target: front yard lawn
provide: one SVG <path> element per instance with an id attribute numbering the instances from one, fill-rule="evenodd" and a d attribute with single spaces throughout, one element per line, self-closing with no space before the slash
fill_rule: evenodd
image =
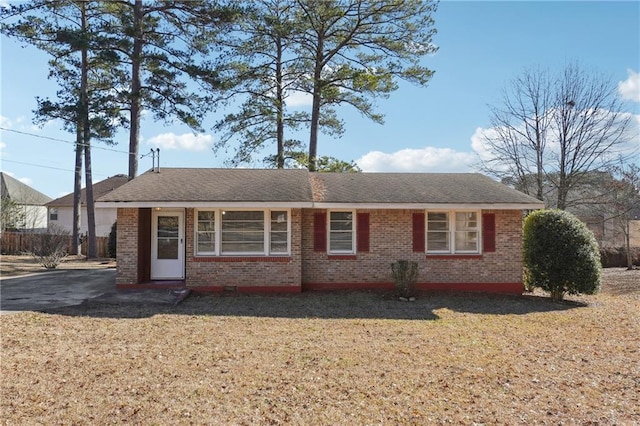
<path id="1" fill-rule="evenodd" d="M 423 295 L 415 302 L 399 302 L 375 293 L 315 293 L 284 297 L 242 296 L 189 297 L 177 307 L 85 304 L 48 313 L 28 312 L 1 316 L 1 416 L 3 424 L 435 424 L 640 424 L 640 271 L 608 270 L 604 292 L 595 296 L 573 298 L 562 304 L 537 295 L 518 297 L 466 295 Z"/>

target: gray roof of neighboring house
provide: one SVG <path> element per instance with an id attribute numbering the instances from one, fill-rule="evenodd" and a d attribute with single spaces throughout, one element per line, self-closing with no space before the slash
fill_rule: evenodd
<path id="1" fill-rule="evenodd" d="M 93 196 L 95 200 L 109 193 L 119 187 L 128 182 L 128 176 L 123 174 L 119 174 L 93 184 Z M 73 207 L 73 193 L 71 193 L 47 203 L 47 207 Z M 81 204 L 86 204 L 86 188 L 81 189 Z"/>
<path id="2" fill-rule="evenodd" d="M 52 200 L 51 198 L 12 177 L 6 173 L 0 171 L 0 197 L 3 199 L 8 198 L 16 203 L 23 205 L 41 206 Z"/>
<path id="3" fill-rule="evenodd" d="M 308 181 L 308 174 L 307 170 L 291 169 L 286 170 L 264 169 L 217 169 L 195 168 L 161 168 L 159 172 L 150 171 L 143 174 L 110 193 L 100 198 L 100 201 L 132 201 L 145 202 L 164 201 L 168 202 L 207 201 L 240 202 L 295 202 L 311 200 L 311 191 Z"/>
<path id="4" fill-rule="evenodd" d="M 299 169 L 276 170 L 272 169 L 222 169 L 164 168 L 157 172 L 147 172 L 100 198 L 98 202 L 131 202 L 135 203 L 166 202 L 178 203 L 217 202 L 277 202 L 331 204 L 387 204 L 391 205 L 420 204 L 498 204 L 526 206 L 530 208 L 542 208 L 542 202 L 480 174 L 463 173 L 313 173 Z"/>

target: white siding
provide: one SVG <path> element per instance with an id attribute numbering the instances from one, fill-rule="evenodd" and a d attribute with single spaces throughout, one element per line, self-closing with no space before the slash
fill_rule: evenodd
<path id="1" fill-rule="evenodd" d="M 117 213 L 117 208 L 95 208 L 96 232 L 96 236 L 101 237 L 105 237 L 109 235 L 112 224 L 116 221 Z M 58 219 L 55 221 L 49 219 L 49 224 L 50 228 L 54 224 L 61 227 L 71 233 L 73 226 L 73 207 L 58 207 Z M 81 210 L 81 216 L 80 220 L 81 224 L 80 229 L 81 234 L 87 234 L 87 211 L 84 206 Z"/>

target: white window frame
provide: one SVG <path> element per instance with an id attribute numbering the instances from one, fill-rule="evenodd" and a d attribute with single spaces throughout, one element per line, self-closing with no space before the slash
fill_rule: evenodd
<path id="1" fill-rule="evenodd" d="M 346 254 L 355 254 L 356 252 L 357 218 L 356 214 L 356 210 L 344 209 L 337 209 L 333 210 L 327 210 L 327 227 L 326 225 L 327 232 L 327 250 L 329 254 L 341 255 Z M 351 213 L 352 217 L 352 229 L 351 231 L 352 239 L 351 250 L 331 250 L 331 213 Z"/>
<path id="2" fill-rule="evenodd" d="M 53 207 L 49 209 L 49 220 L 52 221 L 58 221 L 59 210 L 57 207 Z M 52 217 L 55 215 L 55 218 Z"/>
<path id="3" fill-rule="evenodd" d="M 215 209 L 197 209 L 194 213 L 194 252 L 196 256 L 213 256 L 217 255 L 219 248 L 218 228 L 219 220 L 219 211 Z M 198 215 L 199 212 L 214 212 L 214 231 L 213 229 L 214 237 L 214 252 L 206 251 L 200 252 L 198 246 L 198 238 L 199 234 L 198 225 L 199 222 Z"/>
<path id="4" fill-rule="evenodd" d="M 203 208 L 201 209 L 194 209 L 194 256 L 199 257 L 224 256 L 238 257 L 247 256 L 289 256 L 291 253 L 291 209 L 285 208 L 263 209 L 249 209 L 235 208 L 213 209 Z M 225 211 L 258 211 L 263 213 L 263 226 L 264 251 L 242 252 L 222 252 L 222 224 Z M 215 252 L 198 252 L 198 211 L 213 211 L 215 214 L 214 222 Z M 271 212 L 286 212 L 287 216 L 287 227 L 286 252 L 271 252 Z"/>
<path id="5" fill-rule="evenodd" d="M 440 255 L 455 254 L 453 255 L 481 254 L 482 229 L 482 225 L 481 221 L 482 217 L 481 210 L 427 210 L 425 213 L 425 249 L 427 254 Z M 456 213 L 475 213 L 477 226 L 475 230 L 477 233 L 476 246 L 476 250 L 458 250 L 456 247 L 455 235 L 456 237 Z M 448 224 L 449 250 L 429 250 L 429 221 L 428 217 L 429 213 L 447 213 Z"/>

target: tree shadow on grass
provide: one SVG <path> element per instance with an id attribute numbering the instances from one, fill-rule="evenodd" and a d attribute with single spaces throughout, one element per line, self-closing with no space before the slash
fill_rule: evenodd
<path id="1" fill-rule="evenodd" d="M 112 303 L 95 300 L 87 300 L 82 305 L 52 309 L 44 312 L 61 315 L 113 318 L 146 318 L 158 315 L 173 315 L 307 319 L 369 319 L 392 320 L 436 320 L 440 318 L 434 311 L 445 308 L 457 312 L 494 315 L 522 315 L 531 313 L 562 311 L 583 307 L 587 305 L 572 301 L 554 302 L 546 297 L 498 295 L 421 293 L 414 302 L 400 301 L 390 293 L 371 291 L 337 291 L 306 293 L 295 295 L 206 295 L 192 294 L 177 305 L 170 303 L 122 302 Z"/>

